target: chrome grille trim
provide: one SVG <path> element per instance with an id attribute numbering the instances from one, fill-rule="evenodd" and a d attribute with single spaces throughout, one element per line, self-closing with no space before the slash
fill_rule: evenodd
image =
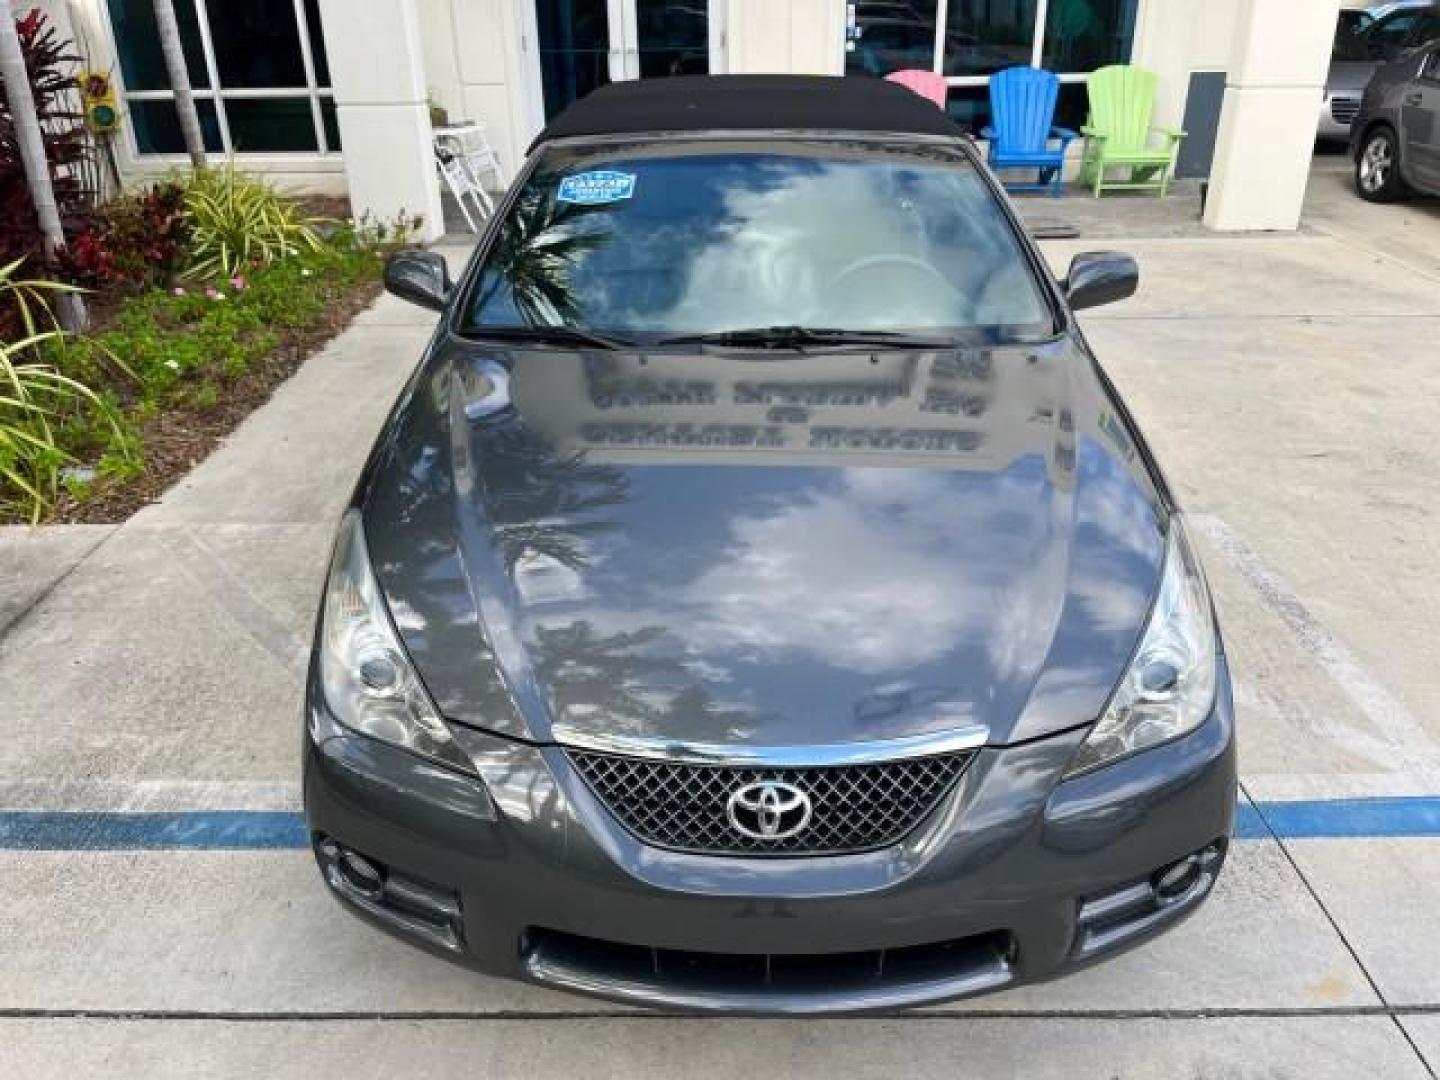
<path id="1" fill-rule="evenodd" d="M 1352 124 L 1359 110 L 1361 102 L 1358 98 L 1342 97 L 1335 97 L 1331 99 L 1330 110 L 1332 118 L 1338 123 L 1346 125 Z"/>
<path id="2" fill-rule="evenodd" d="M 881 762 L 792 768 L 767 765 L 696 763 L 614 755 L 571 748 L 565 754 L 592 793 L 628 831 L 650 846 L 695 854 L 761 857 L 797 857 L 859 853 L 893 845 L 914 830 L 949 794 L 975 755 L 975 750 Z M 810 799 L 814 810 L 807 825 L 793 836 L 764 839 L 742 834 L 729 822 L 725 808 L 731 793 L 746 784 L 775 779 L 800 788 Z"/>
<path id="3" fill-rule="evenodd" d="M 979 724 L 918 735 L 863 742 L 793 746 L 754 746 L 742 744 L 713 744 L 616 733 L 597 733 L 558 723 L 551 729 L 554 740 L 567 750 L 591 751 L 595 753 L 680 763 L 799 769 L 887 762 L 971 751 L 986 745 L 989 729 Z"/>

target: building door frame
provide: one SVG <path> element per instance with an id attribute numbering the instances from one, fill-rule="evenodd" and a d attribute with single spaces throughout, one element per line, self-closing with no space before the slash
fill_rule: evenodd
<path id="1" fill-rule="evenodd" d="M 606 0 L 609 35 L 608 69 L 611 82 L 628 81 L 640 78 L 640 40 L 638 6 L 644 0 Z M 523 92 L 527 142 L 544 127 L 545 107 L 540 60 L 540 45 L 536 8 L 537 0 L 520 0 L 524 42 L 528 47 L 524 48 Z M 693 4 L 706 5 L 710 73 L 724 73 L 728 67 L 727 0 L 688 0 Z"/>

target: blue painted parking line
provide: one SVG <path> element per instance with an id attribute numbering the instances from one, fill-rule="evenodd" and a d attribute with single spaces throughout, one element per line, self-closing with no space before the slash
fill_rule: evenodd
<path id="1" fill-rule="evenodd" d="M 75 812 L 21 811 L 0 813 L 0 849 L 39 850 L 122 850 L 177 849 L 220 850 L 292 849 L 308 847 L 308 831 L 301 813 L 282 811 L 116 812 Z"/>
<path id="2" fill-rule="evenodd" d="M 1237 807 L 1236 817 L 1233 830 L 1233 837 L 1240 840 L 1249 840 L 1265 838 L 1271 836 L 1271 831 L 1253 805 L 1242 800 Z"/>
<path id="3" fill-rule="evenodd" d="M 307 848 L 310 838 L 302 815 L 293 811 L 98 812 L 26 811 L 0 812 L 0 850 L 291 850 Z M 1240 840 L 1261 839 L 1273 835 L 1281 839 L 1440 837 L 1440 796 L 1259 802 L 1238 805 L 1234 836 Z"/>
<path id="4" fill-rule="evenodd" d="M 1390 797 L 1263 802 L 1254 805 L 1271 832 L 1283 839 L 1334 838 L 1388 838 L 1440 836 L 1440 796 Z"/>

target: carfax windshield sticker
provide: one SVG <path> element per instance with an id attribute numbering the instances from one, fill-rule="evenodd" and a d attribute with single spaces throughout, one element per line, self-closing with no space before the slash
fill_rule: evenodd
<path id="1" fill-rule="evenodd" d="M 606 170 L 582 173 L 566 177 L 560 182 L 557 198 L 559 202 L 587 205 L 600 205 L 630 199 L 634 192 L 637 177 L 633 174 Z"/>

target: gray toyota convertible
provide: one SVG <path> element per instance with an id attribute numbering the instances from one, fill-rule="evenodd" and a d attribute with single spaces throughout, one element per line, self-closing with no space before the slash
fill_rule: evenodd
<path id="1" fill-rule="evenodd" d="M 1185 516 L 1072 314 L 1135 292 L 1136 264 L 1118 253 L 1079 254 L 1057 282 L 967 137 L 928 102 L 889 82 L 814 77 L 717 76 L 605 87 L 547 126 L 459 280 L 431 252 L 396 255 L 386 270 L 391 292 L 440 312 L 436 332 L 379 436 L 339 530 L 321 605 L 306 693 L 305 812 L 324 882 L 346 908 L 405 939 L 489 973 L 659 1008 L 760 1013 L 846 1012 L 919 1005 L 1053 977 L 1129 947 L 1185 918 L 1209 895 L 1225 860 L 1236 800 L 1234 728 L 1227 662 Z"/>

